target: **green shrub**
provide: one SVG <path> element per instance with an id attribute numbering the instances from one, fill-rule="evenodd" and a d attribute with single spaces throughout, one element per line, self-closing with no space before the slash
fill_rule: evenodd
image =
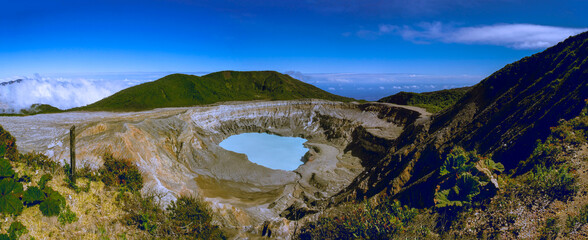
<path id="1" fill-rule="evenodd" d="M 494 162 L 490 157 L 486 158 L 483 158 L 484 163 L 491 172 L 496 172 L 500 173 L 504 171 L 505 169 L 503 164 Z"/>
<path id="2" fill-rule="evenodd" d="M 69 224 L 70 223 L 76 222 L 78 219 L 77 215 L 68 207 L 66 209 L 59 214 L 58 219 L 61 225 Z"/>
<path id="3" fill-rule="evenodd" d="M 23 202 L 28 206 L 30 206 L 38 204 L 45 200 L 45 193 L 35 186 L 31 187 L 30 187 L 24 192 L 23 197 Z"/>
<path id="4" fill-rule="evenodd" d="M 545 222 L 543 227 L 539 231 L 539 239 L 543 240 L 544 239 L 556 239 L 560 229 L 557 225 L 557 223 L 556 218 L 548 218 Z"/>
<path id="5" fill-rule="evenodd" d="M 557 126 L 550 128 L 551 134 L 543 141 L 538 139 L 536 147 L 530 157 L 521 163 L 520 166 L 523 172 L 530 170 L 532 166 L 541 164 L 549 167 L 560 164 L 562 160 L 561 155 L 567 151 L 572 146 L 576 146 L 588 142 L 588 104 L 582 111 L 579 116 L 569 120 L 560 120 Z"/>
<path id="6" fill-rule="evenodd" d="M 8 230 L 8 232 L 10 239 L 14 239 L 15 240 L 20 238 L 20 236 L 27 232 L 27 230 L 25 226 L 21 223 L 17 221 L 14 222 L 13 221 Z"/>
<path id="7" fill-rule="evenodd" d="M 55 216 L 59 215 L 61 211 L 65 206 L 65 199 L 59 192 L 55 191 L 49 187 L 47 187 L 43 190 L 46 196 L 46 199 L 42 202 L 41 203 L 39 207 L 40 210 L 44 216 Z"/>
<path id="8" fill-rule="evenodd" d="M 217 226 L 212 225 L 212 211 L 205 202 L 200 199 L 189 196 L 182 196 L 168 206 L 168 219 L 170 219 L 172 231 L 193 238 L 206 239 L 221 239 L 225 237 Z"/>
<path id="9" fill-rule="evenodd" d="M 7 178 L 12 178 L 15 174 L 14 170 L 13 170 L 12 166 L 8 160 L 3 158 L 0 158 L 0 179 Z"/>
<path id="10" fill-rule="evenodd" d="M 447 157 L 440 169 L 440 176 L 444 176 L 449 174 L 457 176 L 464 172 L 468 172 L 474 167 L 474 163 L 476 159 L 471 158 L 476 158 L 476 154 L 471 152 L 466 152 L 463 148 L 459 147 L 454 147 L 450 152 Z"/>
<path id="11" fill-rule="evenodd" d="M 352 205 L 347 209 L 333 216 L 326 215 L 320 216 L 316 222 L 311 222 L 304 225 L 301 229 L 298 237 L 301 239 L 392 239 L 396 236 L 404 233 L 410 229 L 409 226 L 418 214 L 418 210 L 406 207 L 404 207 L 397 201 L 389 200 L 378 206 L 373 206 L 368 200 L 362 204 L 356 204 Z"/>
<path id="12" fill-rule="evenodd" d="M 542 165 L 551 166 L 559 163 L 556 158 L 563 152 L 563 148 L 562 143 L 552 137 L 549 137 L 543 142 L 538 139 L 536 147 L 530 157 L 531 163 L 537 165 L 541 164 Z"/>
<path id="13" fill-rule="evenodd" d="M 125 187 L 132 191 L 139 191 L 143 186 L 143 179 L 141 174 L 136 165 L 133 164 L 130 160 L 114 158 L 112 155 L 108 154 L 104 158 L 104 165 L 99 170 L 100 175 L 103 182 L 108 186 Z"/>
<path id="14" fill-rule="evenodd" d="M 128 225 L 136 226 L 140 229 L 145 230 L 152 234 L 157 234 L 160 229 L 163 232 L 164 225 L 166 218 L 164 211 L 160 207 L 154 195 L 141 196 L 141 194 L 137 192 L 130 193 L 124 191 L 120 193 L 119 201 L 122 203 L 122 208 L 126 213 L 124 219 Z"/>
<path id="15" fill-rule="evenodd" d="M 496 163 L 489 157 L 484 157 L 478 154 L 474 151 L 466 151 L 462 147 L 456 146 L 449 153 L 440 169 L 439 174 L 442 178 L 435 194 L 434 200 L 436 208 L 448 208 L 459 211 L 470 206 L 475 197 L 486 199 L 496 194 L 490 188 L 482 188 L 489 183 L 494 173 L 499 173 L 504 171 L 504 166 L 500 163 Z M 479 195 L 483 189 L 485 189 L 483 194 Z"/>
<path id="16" fill-rule="evenodd" d="M 0 181 L 0 213 L 18 215 L 22 212 L 23 208 L 23 204 L 20 198 L 23 191 L 23 187 L 21 183 L 17 182 L 10 178 L 5 178 Z"/>
<path id="17" fill-rule="evenodd" d="M 553 199 L 565 200 L 575 193 L 577 189 L 574 176 L 570 173 L 568 168 L 564 166 L 556 167 L 550 167 L 548 168 L 542 165 L 535 166 L 533 171 L 529 172 L 527 176 L 523 178 L 523 182 L 535 193 L 547 195 Z"/>
<path id="18" fill-rule="evenodd" d="M 100 180 L 100 178 L 97 171 L 94 171 L 93 169 L 86 165 L 84 165 L 80 168 L 76 169 L 76 176 L 80 178 L 86 178 L 90 180 L 91 181 L 96 181 Z"/>
<path id="19" fill-rule="evenodd" d="M 24 183 L 30 183 L 31 181 L 31 177 L 29 175 L 25 174 L 23 174 L 23 175 L 19 177 L 17 181 Z"/>
<path id="20" fill-rule="evenodd" d="M 43 174 L 38 183 L 39 188 L 42 190 L 45 188 L 47 183 L 53 178 L 51 174 Z"/>
<path id="21" fill-rule="evenodd" d="M 169 212 L 169 217 L 175 221 L 188 223 L 189 224 L 193 224 L 199 222 L 208 222 L 212 220 L 212 214 L 206 203 L 199 199 L 193 197 L 181 196 L 175 202 L 171 202 L 167 209 Z"/>
<path id="22" fill-rule="evenodd" d="M 39 153 L 31 152 L 30 153 L 20 154 L 19 160 L 17 161 L 24 163 L 28 166 L 32 167 L 34 170 L 41 169 L 53 172 L 59 168 L 59 165 L 55 162 L 50 159 L 45 155 Z"/>
<path id="23" fill-rule="evenodd" d="M 9 233 L 5 234 L 0 234 L 0 240 L 15 240 L 19 239 L 21 235 L 27 232 L 27 230 L 25 226 L 21 223 L 17 221 L 14 221 L 10 226 L 7 232 Z"/>
<path id="24" fill-rule="evenodd" d="M 587 204 L 582 207 L 582 208 L 578 214 L 579 215 L 573 216 L 568 216 L 566 223 L 567 228 L 571 229 L 575 229 L 578 228 L 583 225 L 588 224 L 588 204 Z"/>
<path id="25" fill-rule="evenodd" d="M 65 178 L 64 176 L 64 181 L 69 188 L 73 190 L 77 193 L 83 192 L 87 192 L 89 191 L 91 182 L 89 181 L 87 182 L 85 186 L 81 187 L 77 185 L 76 181 L 72 180 L 71 177 L 67 176 Z M 77 174 L 76 175 L 77 177 Z"/>
<path id="26" fill-rule="evenodd" d="M 212 224 L 212 212 L 205 202 L 192 197 L 180 197 L 177 201 L 171 202 L 166 212 L 160 207 L 158 199 L 161 197 L 154 194 L 149 194 L 142 196 L 137 192 L 122 192 L 120 199 L 123 209 L 126 213 L 125 220 L 128 225 L 133 225 L 140 229 L 147 231 L 155 238 L 172 238 L 201 239 L 224 239 L 226 238 L 220 228 Z"/>
<path id="27" fill-rule="evenodd" d="M 439 191 L 435 194 L 435 206 L 440 208 L 449 207 L 466 207 L 470 205 L 474 197 L 480 193 L 480 182 L 477 177 L 473 176 L 469 173 L 463 173 L 457 180 L 455 185 L 452 188 Z"/>
<path id="28" fill-rule="evenodd" d="M 0 126 L 0 158 L 6 158 L 10 160 L 14 160 L 18 158 L 18 152 L 15 138 L 11 135 L 8 131 L 4 130 L 2 126 Z"/>

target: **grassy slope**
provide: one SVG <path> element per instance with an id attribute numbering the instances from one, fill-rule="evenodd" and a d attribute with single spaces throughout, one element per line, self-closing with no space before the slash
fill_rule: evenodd
<path id="1" fill-rule="evenodd" d="M 33 104 L 30 108 L 26 109 L 22 109 L 19 113 L 4 113 L 0 114 L 0 116 L 23 116 L 40 114 L 51 113 L 57 113 L 64 112 L 64 111 L 60 109 L 47 104 Z"/>
<path id="2" fill-rule="evenodd" d="M 25 109 L 21 110 L 21 113 L 25 115 L 43 114 L 46 113 L 58 113 L 63 112 L 63 110 L 47 104 L 33 104 L 29 109 Z"/>
<path id="3" fill-rule="evenodd" d="M 396 94 L 383 98 L 377 101 L 404 105 L 409 105 L 421 107 L 432 113 L 438 112 L 451 106 L 457 102 L 460 98 L 464 96 L 466 92 L 470 90 L 473 87 L 463 87 L 459 88 L 449 89 L 431 92 L 418 93 L 408 92 L 400 92 Z"/>
<path id="4" fill-rule="evenodd" d="M 100 111 L 104 110 L 111 111 L 129 111 L 143 110 L 166 107 L 180 107 L 198 105 L 227 101 L 272 100 L 284 100 L 313 98 L 340 101 L 347 101 L 351 99 L 331 94 L 309 84 L 304 83 L 289 76 L 272 71 L 252 72 L 223 71 L 209 74 L 201 77 L 182 74 L 172 74 L 155 81 L 146 83 L 125 89 L 111 96 L 90 105 L 71 110 Z"/>

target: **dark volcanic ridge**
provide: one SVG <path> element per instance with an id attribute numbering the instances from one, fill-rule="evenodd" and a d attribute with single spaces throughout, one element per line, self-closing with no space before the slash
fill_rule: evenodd
<path id="1" fill-rule="evenodd" d="M 588 95 L 588 31 L 570 38 L 544 51 L 522 59 L 506 66 L 474 86 L 452 107 L 432 117 L 432 121 L 428 124 L 407 126 L 401 136 L 394 141 L 385 157 L 373 160 L 370 167 L 358 176 L 351 185 L 334 198 L 335 202 L 340 202 L 346 199 L 361 199 L 381 193 L 386 193 L 400 199 L 405 203 L 417 206 L 431 206 L 433 202 L 434 188 L 438 184 L 439 169 L 448 152 L 455 146 L 461 146 L 469 151 L 474 150 L 483 155 L 493 155 L 494 160 L 503 164 L 508 172 L 517 172 L 523 168 L 518 164 L 530 156 L 538 139 L 543 140 L 548 136 L 550 127 L 556 126 L 560 119 L 569 119 L 578 115 L 584 106 Z"/>

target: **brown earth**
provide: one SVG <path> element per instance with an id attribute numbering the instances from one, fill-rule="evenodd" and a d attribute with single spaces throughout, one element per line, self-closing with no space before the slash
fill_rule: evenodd
<path id="1" fill-rule="evenodd" d="M 258 234 L 264 222 L 271 222 L 274 236 L 288 238 L 294 226 L 293 221 L 325 207 L 324 202 L 343 189 L 376 159 L 383 156 L 394 139 L 398 137 L 408 125 L 428 123 L 429 114 L 419 108 L 380 103 L 369 103 L 365 104 L 332 102 L 319 100 L 228 103 L 199 107 L 160 109 L 136 113 L 84 112 L 74 112 L 18 117 L 0 117 L 0 124 L 17 139 L 19 150 L 23 152 L 34 151 L 44 153 L 56 161 L 64 163 L 69 161 L 69 127 L 76 125 L 76 152 L 79 166 L 100 167 L 104 153 L 112 153 L 115 157 L 131 159 L 138 165 L 146 180 L 143 191 L 166 194 L 162 201 L 168 202 L 183 194 L 202 195 L 219 214 L 216 221 L 226 227 L 235 229 L 243 234 Z M 218 146 L 227 136 L 246 132 L 265 132 L 278 135 L 303 137 L 309 141 L 305 143 L 311 150 L 305 157 L 305 163 L 293 171 L 274 170 L 249 162 L 245 155 L 228 151 Z"/>

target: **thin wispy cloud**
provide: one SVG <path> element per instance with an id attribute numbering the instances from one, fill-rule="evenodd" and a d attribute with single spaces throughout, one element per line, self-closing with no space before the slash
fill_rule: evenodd
<path id="1" fill-rule="evenodd" d="M 482 26 L 464 27 L 460 27 L 453 24 L 445 24 L 441 22 L 429 22 L 411 26 L 405 25 L 401 26 L 397 25 L 379 25 L 378 35 L 394 34 L 402 37 L 403 39 L 422 44 L 438 41 L 438 42 L 503 46 L 515 49 L 543 49 L 554 45 L 570 36 L 578 34 L 588 30 L 588 28 L 573 28 L 528 24 L 499 24 Z"/>
<path id="2" fill-rule="evenodd" d="M 419 74 L 397 73 L 303 73 L 295 71 L 290 71 L 285 73 L 295 78 L 314 85 L 322 89 L 340 95 L 360 99 L 374 101 L 401 91 L 421 92 L 430 91 L 474 85 L 481 80 L 484 76 L 464 75 L 435 75 Z"/>
<path id="3" fill-rule="evenodd" d="M 385 83 L 389 84 L 391 83 L 398 84 L 402 83 L 425 82 L 444 82 L 448 81 L 466 83 L 474 83 L 482 79 L 485 76 L 471 75 L 434 75 L 418 74 L 396 73 L 313 73 L 303 74 L 299 72 L 290 71 L 285 73 L 302 81 L 314 84 L 322 84 L 326 83 L 333 84 L 372 84 Z"/>

